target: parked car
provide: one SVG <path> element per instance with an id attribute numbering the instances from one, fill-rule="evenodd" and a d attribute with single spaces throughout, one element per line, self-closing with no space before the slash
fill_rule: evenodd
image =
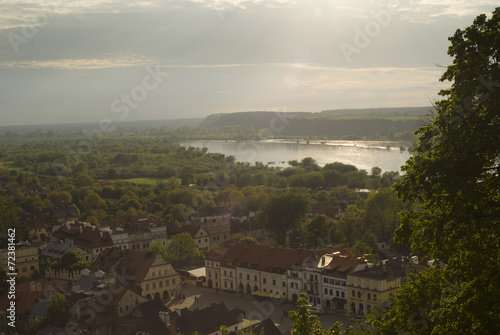
<path id="1" fill-rule="evenodd" d="M 314 314 L 324 314 L 325 312 L 324 308 L 320 306 L 311 306 L 311 313 Z"/>

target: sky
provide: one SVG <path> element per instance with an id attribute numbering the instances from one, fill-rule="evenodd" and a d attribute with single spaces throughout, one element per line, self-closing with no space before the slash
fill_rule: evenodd
<path id="1" fill-rule="evenodd" d="M 139 1 L 125 0 L 19 1 L 5 0 L 0 2 L 0 126 L 59 123 L 149 120 L 201 117 L 211 114 L 250 111 L 319 112 L 326 109 L 428 106 L 437 99 L 439 90 L 448 87 L 451 83 L 438 80 L 452 60 L 447 54 L 449 35 L 470 25 L 478 14 L 490 14 L 498 4 L 498 0 L 393 0 L 381 1 L 359 0 L 257 0 L 235 1 L 203 0 L 161 0 Z"/>

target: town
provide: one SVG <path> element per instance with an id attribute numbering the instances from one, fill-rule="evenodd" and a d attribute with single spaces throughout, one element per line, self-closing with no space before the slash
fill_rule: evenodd
<path id="1" fill-rule="evenodd" d="M 67 309 L 66 326 L 48 326 L 53 332 L 70 330 L 76 334 L 193 334 L 220 334 L 220 327 L 225 326 L 232 331 L 247 329 L 254 331 L 264 329 L 264 334 L 282 334 L 291 329 L 288 314 L 302 293 L 306 293 L 308 303 L 325 325 L 340 321 L 347 324 L 362 320 L 365 315 L 376 309 L 384 309 L 389 301 L 411 274 L 425 269 L 430 263 L 420 261 L 417 256 L 397 254 L 390 250 L 388 238 L 380 237 L 377 241 L 380 259 L 374 263 L 361 256 L 352 257 L 349 244 L 325 245 L 315 249 L 308 249 L 304 246 L 289 248 L 271 245 L 263 228 L 255 221 L 255 213 L 233 221 L 231 210 L 224 206 L 202 208 L 192 214 L 181 227 L 157 216 L 139 213 L 120 216 L 109 222 L 103 222 L 98 226 L 79 221 L 78 212 L 73 208 L 53 209 L 50 223 L 35 217 L 22 219 L 26 232 L 18 235 L 30 237 L 30 243 L 19 238 L 15 248 L 16 268 L 14 272 L 26 281 L 17 284 L 15 302 L 16 321 L 21 329 L 31 329 L 48 316 L 49 301 L 59 295 Z M 347 207 L 320 202 L 314 205 L 308 215 L 312 217 L 326 214 L 338 219 Z M 188 238 L 188 243 L 181 241 L 179 255 L 187 257 L 171 262 L 162 255 L 162 247 L 173 246 L 180 237 Z M 1 262 L 3 268 L 7 262 L 7 235 L 2 235 Z M 0 306 L 6 311 L 10 301 L 5 291 L 0 297 Z M 26 190 L 44 196 L 45 189 L 28 184 Z M 189 256 L 192 252 L 187 245 L 195 247 L 204 257 L 190 260 Z"/>

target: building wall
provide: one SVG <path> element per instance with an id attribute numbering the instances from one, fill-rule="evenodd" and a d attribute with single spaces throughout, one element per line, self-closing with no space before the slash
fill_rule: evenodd
<path id="1" fill-rule="evenodd" d="M 31 274 L 32 270 L 39 269 L 39 258 L 38 247 L 32 246 L 16 246 L 15 253 L 16 257 L 15 262 L 16 271 L 17 275 L 26 273 Z M 8 250 L 4 249 L 0 251 L 0 258 L 1 262 L 0 267 L 8 273 L 12 272 L 8 268 Z"/>
<path id="2" fill-rule="evenodd" d="M 287 295 L 286 274 L 279 274 L 267 272 L 262 271 L 261 274 L 261 291 L 267 293 L 279 294 L 286 297 Z"/>
<path id="3" fill-rule="evenodd" d="M 237 278 L 238 288 L 238 292 L 240 292 L 240 289 L 243 288 L 243 293 L 247 294 L 256 291 L 261 291 L 261 271 L 246 268 L 236 267 L 236 271 L 238 279 Z"/>
<path id="4" fill-rule="evenodd" d="M 133 313 L 136 308 L 136 305 L 144 302 L 148 300 L 145 298 L 130 290 L 127 290 L 122 297 L 118 303 L 117 310 L 117 314 L 118 318 L 122 317 L 129 316 Z"/>
<path id="5" fill-rule="evenodd" d="M 352 274 L 348 276 L 348 299 L 347 303 L 349 311 L 352 311 L 357 314 L 365 315 L 375 308 L 379 307 L 386 301 L 401 287 L 401 278 L 397 278 L 391 281 L 383 279 L 383 280 L 364 278 L 358 277 Z"/>
<path id="6" fill-rule="evenodd" d="M 154 299 L 156 295 L 163 299 L 167 299 L 172 296 L 176 296 L 180 293 L 181 283 L 181 277 L 173 268 L 170 264 L 167 263 L 155 266 L 151 266 L 145 278 L 140 284 L 142 291 L 142 296 L 147 298 Z"/>
<path id="7" fill-rule="evenodd" d="M 236 270 L 235 268 L 227 267 L 222 267 L 220 268 L 221 280 L 221 289 L 235 292 L 237 291 L 236 278 Z"/>
<path id="8" fill-rule="evenodd" d="M 221 289 L 220 263 L 215 261 L 207 260 L 205 262 L 206 276 L 206 280 L 208 288 Z"/>

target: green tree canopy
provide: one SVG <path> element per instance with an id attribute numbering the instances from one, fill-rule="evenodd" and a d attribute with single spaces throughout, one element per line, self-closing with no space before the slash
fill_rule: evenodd
<path id="1" fill-rule="evenodd" d="M 319 215 L 306 224 L 305 231 L 306 229 L 306 240 L 308 248 L 315 249 L 319 247 L 323 247 L 328 234 L 329 224 L 327 217 L 324 215 Z"/>
<path id="2" fill-rule="evenodd" d="M 171 242 L 167 245 L 166 249 L 168 257 L 173 261 L 183 261 L 187 259 L 201 257 L 201 252 L 198 250 L 192 237 L 189 233 L 181 233 L 173 236 Z"/>
<path id="3" fill-rule="evenodd" d="M 307 296 L 305 293 L 301 293 L 299 300 L 296 302 L 297 310 L 290 311 L 290 318 L 293 322 L 291 332 L 292 335 L 341 335 L 347 333 L 341 330 L 341 324 L 337 322 L 328 330 L 323 330 L 322 326 L 317 316 L 311 314 L 311 308 L 307 302 Z"/>
<path id="4" fill-rule="evenodd" d="M 401 219 L 402 223 L 397 232 L 397 240 L 404 242 L 411 241 L 413 251 L 423 256 L 433 258 L 446 265 L 441 279 L 454 284 L 447 294 L 435 294 L 420 302 L 418 295 L 425 293 L 424 281 L 412 283 L 415 294 L 402 299 L 402 304 L 413 304 L 415 311 L 426 308 L 428 316 L 426 334 L 496 334 L 500 328 L 500 299 L 498 262 L 500 233 L 500 134 L 500 8 L 496 8 L 490 19 L 485 15 L 478 16 L 470 27 L 464 30 L 458 29 L 450 39 L 451 45 L 447 53 L 454 58 L 453 65 L 449 66 L 440 80 L 453 82 L 450 88 L 439 92 L 445 98 L 438 102 L 434 121 L 418 130 L 419 142 L 413 155 L 402 169 L 405 173 L 403 181 L 395 187 L 403 200 L 418 203 L 422 210 L 403 212 Z M 398 313 L 397 309 L 390 312 Z"/>
<path id="5" fill-rule="evenodd" d="M 308 200 L 304 195 L 294 192 L 285 192 L 283 193 L 276 193 L 266 200 L 263 204 L 257 216 L 258 221 L 261 223 L 266 231 L 269 238 L 276 245 L 285 245 L 287 234 L 292 230 L 298 229 L 301 222 L 310 209 Z"/>
<path id="6" fill-rule="evenodd" d="M 47 310 L 47 316 L 48 324 L 55 326 L 64 328 L 69 320 L 68 303 L 65 297 L 60 293 L 54 293 L 49 300 Z"/>

